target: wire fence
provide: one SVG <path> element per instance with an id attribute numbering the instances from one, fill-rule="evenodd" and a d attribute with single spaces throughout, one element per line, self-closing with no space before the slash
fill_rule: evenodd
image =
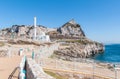
<path id="1" fill-rule="evenodd" d="M 110 66 L 98 63 L 97 65 L 95 62 L 89 62 L 91 61 L 87 62 L 78 62 L 74 61 L 70 62 L 71 61 L 66 61 L 59 59 L 43 58 L 37 58 L 35 59 L 37 63 L 41 66 L 46 69 L 53 70 L 60 72 L 69 72 L 79 74 L 86 77 L 86 76 L 88 77 L 89 75 L 90 79 L 120 79 L 120 75 L 117 74 L 120 74 L 120 70 L 117 70 L 117 73 L 114 68 L 111 67 L 113 66 Z"/>

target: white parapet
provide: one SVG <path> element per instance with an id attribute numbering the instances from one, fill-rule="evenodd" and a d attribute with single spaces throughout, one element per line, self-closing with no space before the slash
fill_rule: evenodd
<path id="1" fill-rule="evenodd" d="M 25 66 L 26 56 L 24 56 L 21 61 L 19 66 L 20 68 L 20 70 L 19 79 L 25 79 L 25 73 L 23 71 Z"/>

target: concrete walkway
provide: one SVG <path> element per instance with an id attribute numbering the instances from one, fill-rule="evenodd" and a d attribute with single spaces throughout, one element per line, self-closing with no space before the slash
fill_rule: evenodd
<path id="1" fill-rule="evenodd" d="M 0 60 L 0 79 L 8 79 L 8 78 L 13 71 L 14 71 L 16 67 L 18 67 L 20 63 L 22 57 L 18 56 L 14 56 L 9 58 L 7 57 L 1 57 Z M 13 74 L 13 78 L 11 79 L 19 79 L 17 78 L 18 76 L 19 71 L 18 70 Z"/>

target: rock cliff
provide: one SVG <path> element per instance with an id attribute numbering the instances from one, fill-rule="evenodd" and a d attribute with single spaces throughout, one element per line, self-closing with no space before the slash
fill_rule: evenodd
<path id="1" fill-rule="evenodd" d="M 70 21 L 66 23 L 62 26 L 57 29 L 57 31 L 50 32 L 52 33 L 50 34 L 52 38 L 55 38 L 60 40 L 58 41 L 61 45 L 62 48 L 58 48 L 60 49 L 54 52 L 54 53 L 56 57 L 67 60 L 72 60 L 74 58 L 88 58 L 93 56 L 99 53 L 102 53 L 104 50 L 104 45 L 102 44 L 91 40 L 86 37 L 84 32 L 79 24 L 77 24 L 73 19 L 71 20 Z"/>
<path id="2" fill-rule="evenodd" d="M 71 20 L 63 25 L 63 26 L 57 29 L 57 30 L 61 35 L 71 37 L 79 37 L 77 38 L 81 37 L 85 37 L 85 35 L 79 24 L 77 24 L 73 19 Z"/>
<path id="3" fill-rule="evenodd" d="M 92 42 L 92 41 L 87 43 L 83 43 L 83 40 L 81 43 L 80 40 L 78 41 L 74 41 L 73 43 L 73 41 L 68 43 L 66 42 L 65 42 L 61 44 L 61 49 L 60 47 L 58 51 L 57 49 L 54 53 L 56 57 L 61 59 L 68 60 L 73 60 L 75 58 L 79 58 L 77 59 L 82 58 L 88 58 L 93 56 L 99 53 L 102 53 L 104 50 L 104 46 L 101 44 L 96 42 Z"/>
<path id="4" fill-rule="evenodd" d="M 10 28 L 6 28 L 1 30 L 0 33 L 1 36 L 9 37 L 12 36 L 17 37 L 15 38 L 19 37 L 32 38 L 34 33 L 34 27 L 31 25 L 14 25 Z M 37 29 L 37 35 L 39 35 L 43 32 L 47 33 L 47 32 L 52 29 L 45 28 L 47 27 L 40 25 L 36 25 L 39 26 L 35 29 Z M 41 33 L 41 31 L 42 31 L 42 32 Z"/>
<path id="5" fill-rule="evenodd" d="M 55 30 L 51 31 L 48 32 L 49 36 L 50 34 L 51 39 L 79 39 L 85 37 L 85 34 L 80 25 L 78 24 L 72 19 L 73 20 L 71 20 L 68 22 L 64 24 L 60 27 Z"/>
<path id="6" fill-rule="evenodd" d="M 104 51 L 104 47 L 103 44 L 96 42 L 91 40 L 86 37 L 84 32 L 79 24 L 77 24 L 73 19 L 68 22 L 62 25 L 62 26 L 57 29 L 50 29 L 46 27 L 40 25 L 36 25 L 38 26 L 37 29 L 37 35 L 40 35 L 42 30 L 44 32 L 49 35 L 50 35 L 50 39 L 53 39 L 60 43 L 63 48 L 61 50 L 61 48 L 54 53 L 57 57 L 69 60 L 72 58 L 87 58 Z M 6 37 L 10 37 L 13 36 L 17 38 L 21 38 L 24 39 L 28 38 L 28 39 L 32 38 L 34 30 L 33 26 L 19 25 L 14 25 L 10 28 L 2 29 L 0 32 L 0 36 L 2 36 L 6 38 Z M 67 48 L 64 47 L 64 45 L 67 45 Z"/>

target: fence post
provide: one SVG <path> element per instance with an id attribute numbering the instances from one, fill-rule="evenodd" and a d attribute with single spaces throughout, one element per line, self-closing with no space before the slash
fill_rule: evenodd
<path id="1" fill-rule="evenodd" d="M 34 59 L 34 51 L 32 51 L 32 59 Z"/>
<path id="2" fill-rule="evenodd" d="M 93 79 L 94 79 L 94 67 L 95 69 L 94 64 L 94 59 L 93 62 Z"/>

